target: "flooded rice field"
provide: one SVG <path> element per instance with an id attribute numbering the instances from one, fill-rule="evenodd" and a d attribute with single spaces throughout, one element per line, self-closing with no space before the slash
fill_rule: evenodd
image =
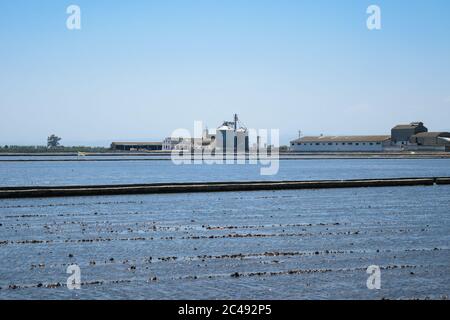
<path id="1" fill-rule="evenodd" d="M 112 161 L 100 162 L 82 160 L 73 162 L 55 161 L 23 162 L 18 161 L 8 162 L 0 162 L 0 186 L 61 185 L 125 184 L 140 183 L 179 182 L 230 181 L 269 180 L 287 180 L 366 179 L 386 178 L 450 176 L 450 159 L 348 159 L 280 160 L 277 175 L 260 176 L 261 165 L 175 165 L 170 160 L 138 161 L 123 161 L 116 159 Z"/>
<path id="2" fill-rule="evenodd" d="M 367 188 L 345 189 L 270 191 L 235 193 L 149 195 L 127 196 L 0 200 L 0 299 L 7 299 L 241 299 L 404 299 L 421 298 L 446 299 L 450 294 L 450 186 Z M 369 290 L 366 285 L 367 277 L 366 268 L 375 264 L 381 268 L 381 290 Z M 81 271 L 81 290 L 69 290 L 66 286 L 68 265 L 77 264 Z"/>

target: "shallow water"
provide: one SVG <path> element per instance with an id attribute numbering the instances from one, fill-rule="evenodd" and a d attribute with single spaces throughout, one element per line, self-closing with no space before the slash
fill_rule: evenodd
<path id="1" fill-rule="evenodd" d="M 339 159 L 321 160 L 316 159 L 312 160 L 281 160 L 279 164 L 279 172 L 272 176 L 262 176 L 260 173 L 261 165 L 175 165 L 169 160 L 156 161 L 119 161 L 97 162 L 86 161 L 72 162 L 0 162 L 0 186 L 53 185 L 114 184 L 166 182 L 222 181 L 275 180 L 310 180 L 333 179 L 384 178 L 450 176 L 450 159 Z"/>
<path id="2" fill-rule="evenodd" d="M 104 298 L 113 299 L 319 299 L 444 298 L 450 296 L 450 186 L 429 186 L 424 187 L 372 188 L 270 191 L 235 193 L 149 195 L 42 199 L 0 200 L 0 298 L 53 299 L 63 298 L 76 299 Z M 71 291 L 66 288 L 66 267 L 74 263 L 81 267 L 82 289 Z M 366 268 L 377 264 L 381 269 L 381 290 L 368 290 Z M 367 174 L 369 164 L 363 164 L 358 174 Z M 403 174 L 413 171 L 414 162 L 400 162 L 410 165 Z M 403 167 L 394 161 L 383 168 Z M 303 175 L 318 178 L 316 170 Z M 445 163 L 433 162 L 435 166 L 431 171 Z"/>

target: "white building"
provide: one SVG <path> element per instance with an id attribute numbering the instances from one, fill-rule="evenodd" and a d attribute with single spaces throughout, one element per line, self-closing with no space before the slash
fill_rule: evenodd
<path id="1" fill-rule="evenodd" d="M 307 136 L 299 138 L 291 142 L 290 147 L 290 151 L 305 152 L 380 152 L 384 150 L 384 148 L 390 145 L 390 136 L 386 135 L 380 136 Z"/>
<path id="2" fill-rule="evenodd" d="M 176 146 L 181 143 L 184 139 L 185 138 L 180 137 L 176 138 L 170 137 L 166 137 L 168 138 L 165 138 L 162 144 L 162 150 L 165 151 L 170 151 L 176 149 Z"/>
<path id="3" fill-rule="evenodd" d="M 214 144 L 215 135 L 209 133 L 208 129 L 204 129 L 201 138 L 172 137 L 165 138 L 162 144 L 162 150 L 164 151 L 181 150 L 198 149 L 202 148 L 203 149 L 213 148 Z"/>
<path id="4" fill-rule="evenodd" d="M 239 124 L 238 116 L 235 113 L 234 117 L 234 121 L 225 121 L 220 127 L 216 129 L 215 146 L 215 151 L 232 152 L 247 152 L 249 149 L 249 140 L 248 131 L 244 126 Z"/>
<path id="5" fill-rule="evenodd" d="M 234 121 L 224 121 L 222 125 L 216 129 L 216 133 L 210 133 L 207 128 L 203 130 L 201 137 L 190 138 L 188 137 L 169 137 L 165 138 L 162 144 L 162 151 L 183 150 L 197 150 L 201 149 L 206 150 L 216 150 L 220 152 L 245 152 L 249 151 L 249 134 L 247 129 L 239 120 L 236 114 L 234 116 Z"/>

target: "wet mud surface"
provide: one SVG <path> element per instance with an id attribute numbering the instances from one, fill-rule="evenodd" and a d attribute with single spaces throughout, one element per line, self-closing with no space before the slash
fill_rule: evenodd
<path id="1" fill-rule="evenodd" d="M 23 299 L 226 299 L 447 299 L 450 293 L 450 186 L 423 187 L 266 191 L 240 193 L 147 195 L 74 198 L 0 200 L 0 299 Z M 68 265 L 77 264 L 81 271 L 81 290 L 69 290 L 66 285 Z M 377 264 L 381 270 L 381 290 L 368 290 L 366 268 Z"/>

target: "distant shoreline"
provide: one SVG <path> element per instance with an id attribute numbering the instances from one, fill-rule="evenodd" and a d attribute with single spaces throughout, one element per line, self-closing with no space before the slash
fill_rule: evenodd
<path id="1" fill-rule="evenodd" d="M 26 153 L 0 153 L 0 162 L 27 162 L 50 161 L 72 162 L 77 161 L 157 161 L 171 160 L 171 153 L 158 151 L 156 152 L 116 152 L 86 153 L 81 157 L 78 153 L 70 152 Z M 279 160 L 313 160 L 328 159 L 332 160 L 341 159 L 450 159 L 450 152 L 435 152 L 431 151 L 413 152 L 408 152 L 403 152 L 301 152 L 279 152 Z M 268 157 L 263 156 L 259 159 L 264 159 Z M 53 159 L 50 157 L 57 157 L 60 159 Z M 121 157 L 119 158 L 107 158 L 109 157 Z M 12 157 L 16 159 L 7 158 Z"/>

